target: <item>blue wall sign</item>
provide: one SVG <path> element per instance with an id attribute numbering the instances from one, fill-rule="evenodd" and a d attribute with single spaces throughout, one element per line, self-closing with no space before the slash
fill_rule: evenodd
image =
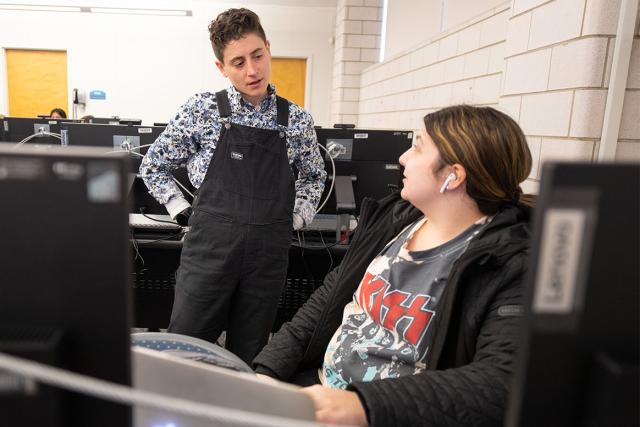
<path id="1" fill-rule="evenodd" d="M 105 100 L 106 98 L 106 92 L 99 90 L 94 90 L 90 91 L 90 99 L 101 100 Z"/>

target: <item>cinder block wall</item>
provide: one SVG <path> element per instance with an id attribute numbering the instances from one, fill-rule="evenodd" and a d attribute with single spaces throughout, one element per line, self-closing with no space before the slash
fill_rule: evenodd
<path id="1" fill-rule="evenodd" d="M 417 128 L 424 114 L 452 104 L 463 103 L 497 106 L 500 96 L 500 87 L 504 64 L 505 37 L 509 18 L 509 6 L 504 6 L 479 17 L 461 27 L 449 31 L 385 62 L 366 69 L 361 76 L 361 87 L 358 123 L 359 127 Z"/>
<path id="2" fill-rule="evenodd" d="M 563 0 L 547 1 L 515 0 L 511 9 L 505 53 L 505 73 L 500 103 L 520 124 L 527 136 L 535 160 L 529 183 L 533 190 L 539 177 L 541 164 L 548 160 L 596 160 L 601 135 L 621 0 Z M 638 84 L 640 80 L 640 61 L 639 41 L 636 35 L 633 48 L 616 157 L 625 160 L 640 160 L 640 128 L 638 124 L 640 101 Z"/>
<path id="3" fill-rule="evenodd" d="M 334 42 L 334 59 L 332 105 L 331 119 L 333 123 L 357 123 L 360 93 L 360 78 L 363 70 L 377 63 L 380 49 L 383 8 L 383 0 L 338 0 L 336 26 Z"/>
<path id="4" fill-rule="evenodd" d="M 531 175 L 524 185 L 524 191 L 537 191 L 541 162 L 552 159 L 587 160 L 596 159 L 602 127 L 620 5 L 620 0 L 512 0 L 458 27 L 441 34 L 383 62 L 367 67 L 359 74 L 350 75 L 359 95 L 356 112 L 348 116 L 361 128 L 417 129 L 424 114 L 449 105 L 463 103 L 494 106 L 506 112 L 519 122 L 527 137 L 534 159 Z M 622 160 L 640 161 L 640 33 L 637 22 L 616 158 Z"/>

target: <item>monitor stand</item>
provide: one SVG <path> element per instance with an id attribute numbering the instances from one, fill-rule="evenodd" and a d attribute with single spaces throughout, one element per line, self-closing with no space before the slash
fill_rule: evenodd
<path id="1" fill-rule="evenodd" d="M 353 176 L 335 176 L 335 185 L 336 211 L 338 214 L 338 218 L 336 224 L 336 242 L 343 244 L 348 244 L 349 240 L 350 222 L 351 214 L 355 212 L 356 208 L 354 193 L 353 188 L 353 183 L 357 178 Z"/>

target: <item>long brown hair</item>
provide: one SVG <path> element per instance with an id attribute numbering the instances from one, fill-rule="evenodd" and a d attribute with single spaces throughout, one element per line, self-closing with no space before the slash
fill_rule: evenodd
<path id="1" fill-rule="evenodd" d="M 426 130 L 438 149 L 441 161 L 440 168 L 457 163 L 463 165 L 467 172 L 466 187 L 467 193 L 477 204 L 483 214 L 494 214 L 505 204 L 521 204 L 532 207 L 535 197 L 523 194 L 519 184 L 527 178 L 532 166 L 532 158 L 524 134 L 516 122 L 507 115 L 490 107 L 477 107 L 466 105 L 456 105 L 425 115 L 424 122 Z"/>

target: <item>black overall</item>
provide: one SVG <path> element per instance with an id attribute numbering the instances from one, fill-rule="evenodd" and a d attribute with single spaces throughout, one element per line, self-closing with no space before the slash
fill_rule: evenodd
<path id="1" fill-rule="evenodd" d="M 222 331 L 227 330 L 225 347 L 248 363 L 266 343 L 276 315 L 278 301 L 286 280 L 295 194 L 294 179 L 287 154 L 285 129 L 288 125 L 288 100 L 277 97 L 277 120 L 281 130 L 260 129 L 231 123 L 231 109 L 226 90 L 216 93 L 218 110 L 223 123 L 219 141 L 193 207 L 195 211 L 189 221 L 190 229 L 185 238 L 177 277 L 174 302 L 169 331 L 192 336 L 215 342 Z"/>

